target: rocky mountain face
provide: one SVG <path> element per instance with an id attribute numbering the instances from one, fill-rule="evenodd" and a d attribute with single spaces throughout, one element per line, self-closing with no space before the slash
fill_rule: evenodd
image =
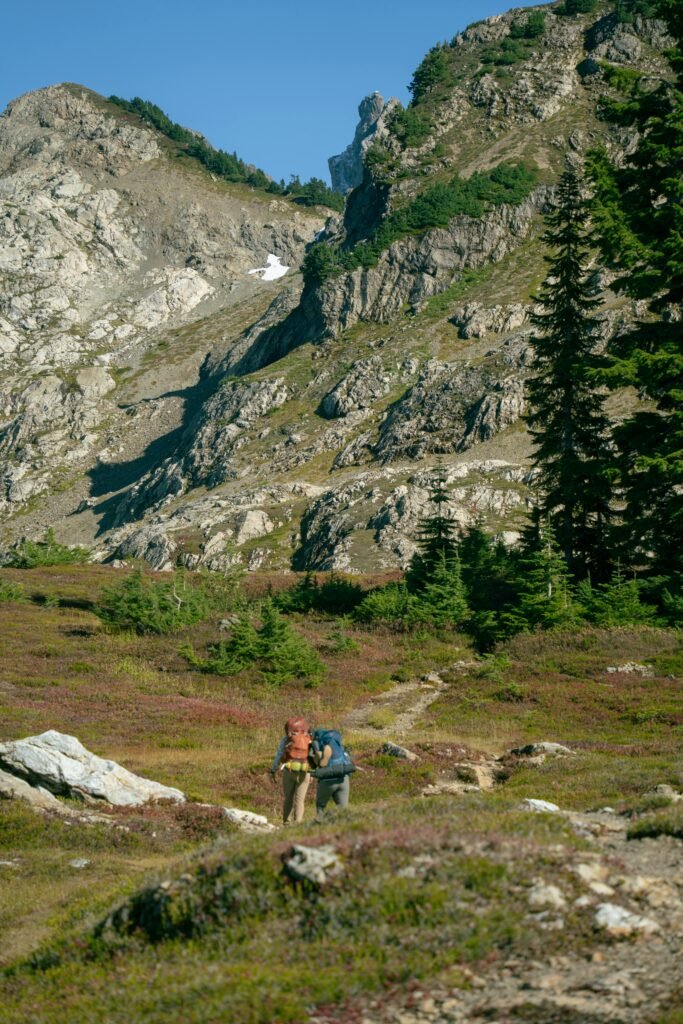
<path id="1" fill-rule="evenodd" d="M 10 105 L 0 119 L 0 347 L 3 379 L 0 447 L 3 463 L 0 504 L 7 513 L 54 485 L 54 468 L 70 473 L 88 466 L 88 459 L 102 453 L 101 427 L 118 416 L 117 370 L 139 367 L 153 345 L 164 344 L 167 332 L 257 295 L 263 286 L 247 274 L 271 253 L 296 266 L 323 220 L 261 194 L 230 189 L 189 164 L 182 166 L 162 137 L 83 88 L 68 85 L 48 88 L 22 97 Z"/>
<path id="2" fill-rule="evenodd" d="M 0 347 L 3 375 L 0 501 L 6 516 L 5 540 L 54 524 L 61 539 L 91 545 L 97 559 L 144 557 L 156 568 L 185 565 L 362 569 L 404 566 L 413 552 L 416 525 L 429 506 L 429 484 L 437 458 L 447 474 L 452 516 L 463 525 L 480 520 L 512 542 L 528 512 L 530 443 L 524 427 L 524 380 L 530 360 L 528 316 L 545 267 L 539 231 L 560 169 L 599 140 L 617 153 L 634 142 L 625 129 L 611 129 L 599 116 L 600 99 L 610 91 L 606 66 L 635 66 L 651 77 L 662 73 L 663 26 L 638 16 L 626 24 L 608 7 L 595 16 L 563 17 L 550 6 L 543 34 L 527 43 L 511 72 L 489 61 L 527 14 L 519 10 L 473 25 L 449 44 L 454 73 L 419 143 L 410 144 L 391 126 L 401 106 L 376 94 L 361 103 L 361 123 L 351 146 L 331 163 L 335 188 L 353 187 L 341 219 L 254 190 L 217 181 L 153 130 L 80 86 L 57 86 L 21 97 L 0 117 Z M 527 197 L 474 214 L 458 213 L 443 227 L 406 234 L 386 246 L 371 264 L 303 284 L 298 269 L 312 240 L 347 251 L 434 184 L 504 164 L 522 162 L 536 173 Z M 602 331 L 605 342 L 639 312 L 609 292 L 609 277 L 595 278 L 603 294 Z M 292 269 L 278 281 L 251 274 L 271 253 Z"/>
<path id="3" fill-rule="evenodd" d="M 387 122 L 391 114 L 400 104 L 395 98 L 385 101 L 379 92 L 374 92 L 362 100 L 358 109 L 359 121 L 352 141 L 340 155 L 329 157 L 328 164 L 333 188 L 344 195 L 359 186 L 363 182 L 365 156 L 372 142 L 379 138 L 386 138 L 388 132 Z"/>

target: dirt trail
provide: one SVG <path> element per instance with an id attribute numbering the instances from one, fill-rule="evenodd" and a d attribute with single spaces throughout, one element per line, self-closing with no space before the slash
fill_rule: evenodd
<path id="1" fill-rule="evenodd" d="M 651 1024 L 660 1020 L 672 993 L 683 988 L 683 842 L 667 836 L 635 841 L 627 840 L 628 819 L 610 811 L 585 813 L 565 812 L 575 829 L 589 840 L 591 847 L 585 854 L 586 864 L 597 865 L 596 876 L 602 880 L 590 894 L 592 914 L 601 902 L 625 908 L 653 923 L 652 932 L 626 941 L 607 937 L 585 955 L 572 951 L 540 961 L 519 957 L 469 971 L 469 987 L 452 991 L 429 984 L 398 999 L 358 1008 L 357 1024 Z M 398 684 L 348 714 L 344 727 L 385 739 L 405 737 L 447 686 L 439 677 Z M 538 927 L 564 927 L 551 921 L 563 915 L 548 913 L 549 924 L 538 914 Z M 311 1024 L 331 1024 L 324 1015 L 311 1017 Z M 395 714 L 389 725 L 382 724 L 382 711 Z M 378 726 L 371 724 L 378 714 Z M 573 912 L 570 904 L 563 912 Z"/>
<path id="2" fill-rule="evenodd" d="M 368 732 L 377 737 L 403 737 L 413 729 L 416 723 L 429 706 L 437 699 L 447 686 L 437 674 L 431 674 L 427 679 L 398 683 L 390 689 L 373 698 L 366 704 L 351 711 L 344 721 L 344 728 L 356 732 Z M 388 713 L 393 716 L 388 724 L 382 724 L 381 713 Z M 371 723 L 377 714 L 377 726 Z"/>

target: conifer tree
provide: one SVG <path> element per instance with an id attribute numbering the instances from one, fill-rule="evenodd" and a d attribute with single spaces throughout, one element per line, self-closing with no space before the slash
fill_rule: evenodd
<path id="1" fill-rule="evenodd" d="M 587 231 L 588 205 L 582 180 L 574 169 L 568 168 L 559 181 L 556 205 L 547 217 L 544 240 L 555 251 L 548 259 L 549 271 L 538 297 L 542 309 L 531 317 L 537 332 L 531 341 L 535 357 L 535 372 L 527 385 L 530 407 L 528 421 L 535 444 L 534 464 L 538 470 L 540 518 L 553 521 L 556 537 L 569 570 L 580 577 L 590 572 L 599 578 L 605 575 L 611 492 L 608 449 L 608 421 L 603 409 L 603 397 L 595 382 L 595 372 L 602 362 L 596 353 L 596 324 L 594 312 L 600 302 L 593 295 L 588 273 L 589 247 Z"/>
<path id="2" fill-rule="evenodd" d="M 660 580 L 665 605 L 680 609 L 683 595 L 683 322 L 680 318 L 680 304 L 683 299 L 683 19 L 683 6 L 679 0 L 656 0 L 656 12 L 665 20 L 677 46 L 668 54 L 674 77 L 667 76 L 654 88 L 644 88 L 638 75 L 610 72 L 612 84 L 624 94 L 623 102 L 607 104 L 606 115 L 619 123 L 636 127 L 640 143 L 622 166 L 615 166 L 603 149 L 591 153 L 589 166 L 595 190 L 595 219 L 604 256 L 623 274 L 615 285 L 631 296 L 647 301 L 651 317 L 619 340 L 608 378 L 613 387 L 632 386 L 650 405 L 636 412 L 615 431 L 620 456 L 618 464 L 625 502 L 622 554 L 627 561 Z"/>
<path id="3" fill-rule="evenodd" d="M 420 521 L 417 533 L 417 539 L 419 550 L 412 560 L 406 576 L 407 588 L 412 592 L 417 592 L 425 586 L 442 560 L 448 566 L 453 562 L 457 555 L 456 525 L 448 513 L 449 496 L 446 488 L 447 478 L 443 467 L 439 466 L 429 489 L 430 502 L 434 508 L 434 513 L 423 517 Z"/>
<path id="4" fill-rule="evenodd" d="M 501 617 L 507 633 L 527 631 L 536 627 L 549 628 L 574 624 L 579 616 L 573 600 L 569 571 L 551 529 L 546 526 L 541 526 L 538 533 L 537 543 L 522 553 L 517 562 L 517 599 Z"/>
<path id="5" fill-rule="evenodd" d="M 467 604 L 461 576 L 459 559 L 457 555 L 447 563 L 446 556 L 442 553 L 419 595 L 419 599 L 415 611 L 416 620 L 440 627 L 449 626 L 456 627 L 461 623 L 467 613 Z"/>
<path id="6" fill-rule="evenodd" d="M 656 621 L 656 611 L 652 606 L 642 602 L 641 589 L 636 578 L 626 579 L 618 563 L 611 579 L 606 583 L 594 587 L 590 579 L 582 580 L 577 589 L 577 597 L 583 612 L 588 621 L 597 625 L 610 627 L 627 625 L 652 624 Z"/>

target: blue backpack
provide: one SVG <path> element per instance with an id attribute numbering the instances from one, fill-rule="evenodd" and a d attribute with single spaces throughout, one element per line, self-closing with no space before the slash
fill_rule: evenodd
<path id="1" fill-rule="evenodd" d="M 341 735 L 338 730 L 315 729 L 312 735 L 313 748 L 316 753 L 321 755 L 326 745 L 332 749 L 332 755 L 327 765 L 316 769 L 312 774 L 318 779 L 325 778 L 341 778 L 357 769 L 348 753 L 344 748 Z"/>

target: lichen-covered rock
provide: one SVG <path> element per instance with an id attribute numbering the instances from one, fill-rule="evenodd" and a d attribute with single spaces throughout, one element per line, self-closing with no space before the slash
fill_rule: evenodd
<path id="1" fill-rule="evenodd" d="M 379 750 L 379 753 L 387 755 L 412 762 L 416 762 L 420 760 L 419 756 L 405 747 L 394 743 L 390 741 L 386 741 Z"/>

